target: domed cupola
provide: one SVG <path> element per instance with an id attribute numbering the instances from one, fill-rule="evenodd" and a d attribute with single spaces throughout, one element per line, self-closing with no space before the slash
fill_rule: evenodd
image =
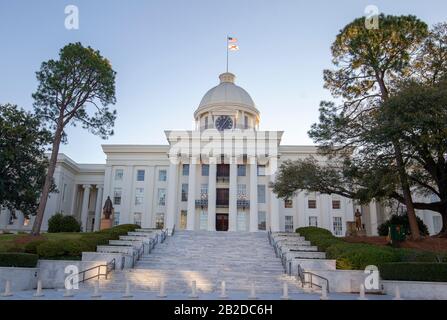
<path id="1" fill-rule="evenodd" d="M 259 112 L 247 91 L 235 84 L 235 75 L 227 72 L 219 75 L 220 84 L 208 91 L 202 99 L 194 115 L 199 128 L 202 129 L 208 129 L 215 128 L 219 130 L 240 129 L 254 129 L 258 127 L 259 121 Z"/>

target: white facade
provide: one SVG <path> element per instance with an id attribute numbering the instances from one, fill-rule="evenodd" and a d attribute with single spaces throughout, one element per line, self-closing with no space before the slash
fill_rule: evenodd
<path id="1" fill-rule="evenodd" d="M 58 164 L 54 177 L 59 193 L 51 194 L 48 202 L 42 229 L 46 231 L 48 219 L 57 212 L 74 215 L 82 224 L 84 231 L 98 230 L 103 205 L 108 196 L 112 199 L 115 213 L 113 218 L 115 224 L 137 223 L 144 227 L 158 227 L 216 231 L 262 231 L 270 228 L 274 231 L 293 231 L 299 227 L 313 225 L 327 229 L 339 236 L 345 236 L 347 222 L 354 221 L 355 206 L 351 200 L 339 196 L 301 192 L 287 202 L 277 199 L 269 187 L 269 182 L 274 180 L 276 169 L 283 161 L 301 159 L 313 156 L 321 162 L 326 160 L 317 155 L 317 146 L 281 146 L 282 131 L 260 131 L 260 114 L 249 94 L 234 83 L 235 76 L 229 72 L 220 75 L 220 84 L 206 93 L 194 114 L 196 125 L 195 131 L 165 131 L 168 145 L 102 145 L 107 160 L 105 165 L 88 164 L 78 164 L 63 154 L 59 155 Z M 375 202 L 361 208 L 366 231 L 370 235 L 376 235 L 378 225 L 386 219 L 387 210 Z M 31 228 L 33 220 L 27 221 L 20 212 L 16 212 L 16 219 L 12 219 L 9 210 L 3 210 L 0 216 L 0 229 L 27 230 Z M 418 212 L 432 233 L 438 232 L 440 215 L 429 211 Z"/>

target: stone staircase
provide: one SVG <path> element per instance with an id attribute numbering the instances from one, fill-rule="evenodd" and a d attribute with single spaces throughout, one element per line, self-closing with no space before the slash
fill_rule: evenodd
<path id="1" fill-rule="evenodd" d="M 202 293 L 220 293 L 221 281 L 225 281 L 228 292 L 250 291 L 251 283 L 255 283 L 256 293 L 262 293 L 281 294 L 284 281 L 288 283 L 289 293 L 296 293 L 303 292 L 296 279 L 285 274 L 280 260 L 276 258 L 268 239 L 267 234 L 262 232 L 256 233 L 189 231 L 176 231 L 174 235 L 155 247 L 150 254 L 143 255 L 134 268 L 114 271 L 107 280 L 100 279 L 100 289 L 104 291 L 123 291 L 128 280 L 133 290 L 159 292 L 160 282 L 164 280 L 166 293 L 187 294 L 191 292 L 191 284 L 194 279 L 197 284 L 197 292 Z M 89 282 L 83 285 L 92 287 L 93 283 Z"/>

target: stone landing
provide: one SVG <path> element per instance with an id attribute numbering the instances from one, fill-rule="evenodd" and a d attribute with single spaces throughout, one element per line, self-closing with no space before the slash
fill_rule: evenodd
<path id="1" fill-rule="evenodd" d="M 153 291 L 158 292 L 160 281 L 164 280 L 167 294 L 189 293 L 191 289 L 191 281 L 196 280 L 198 293 L 220 293 L 220 281 L 225 281 L 228 292 L 250 291 L 251 282 L 255 282 L 256 293 L 281 294 L 283 282 L 287 282 L 291 293 L 303 292 L 296 279 L 285 274 L 279 258 L 277 259 L 268 241 L 267 234 L 262 232 L 256 233 L 184 231 L 176 231 L 173 237 L 169 237 L 164 243 L 160 244 L 148 255 L 144 255 L 137 263 L 134 269 L 113 272 L 108 280 L 101 280 L 100 285 L 101 290 L 110 291 L 124 291 L 126 281 L 129 281 L 133 290 Z M 91 287 L 92 281 L 85 285 Z"/>

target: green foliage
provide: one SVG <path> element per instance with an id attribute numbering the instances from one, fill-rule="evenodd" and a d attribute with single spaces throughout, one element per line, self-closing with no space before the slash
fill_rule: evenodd
<path id="1" fill-rule="evenodd" d="M 66 215 L 61 214 L 63 213 L 57 213 L 51 217 L 48 221 L 48 231 L 49 233 L 72 232 L 80 232 L 81 230 L 81 226 L 79 222 L 72 216 Z"/>
<path id="2" fill-rule="evenodd" d="M 350 270 L 361 270 L 370 265 L 376 265 L 394 262 L 426 262 L 447 261 L 447 255 L 412 249 L 404 249 L 360 243 L 349 243 L 340 238 L 333 236 L 330 231 L 321 228 L 313 227 L 303 227 L 296 230 L 299 234 L 303 236 L 314 245 L 318 246 L 320 251 L 325 251 L 328 259 L 336 259 L 337 269 Z"/>
<path id="3" fill-rule="evenodd" d="M 118 240 L 120 235 L 126 235 L 128 231 L 133 231 L 139 227 L 136 225 L 122 225 L 114 227 L 113 228 L 91 233 L 82 233 L 80 239 L 69 239 L 61 241 L 49 240 L 38 243 L 32 245 L 31 250 L 35 249 L 40 258 L 47 259 L 76 258 L 80 258 L 83 252 L 95 252 L 98 245 L 103 245 L 108 244 L 109 240 Z"/>
<path id="4" fill-rule="evenodd" d="M 447 263 L 436 263 L 406 262 L 399 262 L 397 263 L 386 263 L 378 265 L 379 269 L 381 278 L 385 280 L 415 281 L 424 281 L 443 282 L 447 282 Z"/>
<path id="5" fill-rule="evenodd" d="M 0 253 L 0 267 L 17 267 L 32 268 L 36 267 L 38 259 L 38 257 L 36 254 L 20 253 Z"/>
<path id="6" fill-rule="evenodd" d="M 38 200 L 43 186 L 46 173 L 48 167 L 48 163 L 45 157 L 45 147 L 51 140 L 51 136 L 49 132 L 41 128 L 41 122 L 36 116 L 19 108 L 15 105 L 8 104 L 0 105 L 0 194 L 1 204 L 11 209 L 21 210 L 25 215 L 34 214 L 38 205 Z M 55 186 L 53 183 L 51 190 L 55 191 Z"/>
<path id="7" fill-rule="evenodd" d="M 24 248 L 24 252 L 32 254 L 37 254 L 37 247 L 43 243 L 47 241 L 47 240 L 40 239 L 38 240 L 32 241 L 25 244 Z"/>
<path id="8" fill-rule="evenodd" d="M 388 220 L 381 224 L 378 228 L 378 232 L 379 236 L 387 236 L 389 231 L 389 227 L 392 225 L 399 225 L 403 226 L 406 230 L 410 230 L 408 218 L 407 214 L 403 215 L 394 214 Z M 428 236 L 429 234 L 427 226 L 424 223 L 419 217 L 416 217 L 417 222 L 419 227 L 420 234 L 424 236 Z"/>
<path id="9" fill-rule="evenodd" d="M 380 29 L 366 29 L 363 18 L 356 19 L 341 30 L 332 45 L 333 69 L 324 71 L 325 86 L 340 103 L 329 101 L 321 101 L 319 122 L 312 126 L 309 135 L 319 147 L 319 151 L 324 155 L 331 157 L 331 161 L 323 166 L 315 158 L 285 163 L 281 167 L 272 190 L 282 198 L 286 198 L 301 190 L 307 190 L 329 194 L 337 194 L 365 203 L 375 200 L 391 200 L 406 204 L 403 191 L 416 190 L 425 195 L 437 194 L 441 201 L 429 202 L 414 202 L 415 209 L 437 211 L 443 216 L 444 226 L 442 232 L 447 232 L 447 192 L 447 168 L 444 157 L 447 150 L 447 132 L 444 127 L 447 120 L 446 85 L 444 81 L 447 73 L 447 23 L 436 25 L 429 31 L 425 23 L 413 16 L 394 16 L 381 14 L 379 18 Z"/>

